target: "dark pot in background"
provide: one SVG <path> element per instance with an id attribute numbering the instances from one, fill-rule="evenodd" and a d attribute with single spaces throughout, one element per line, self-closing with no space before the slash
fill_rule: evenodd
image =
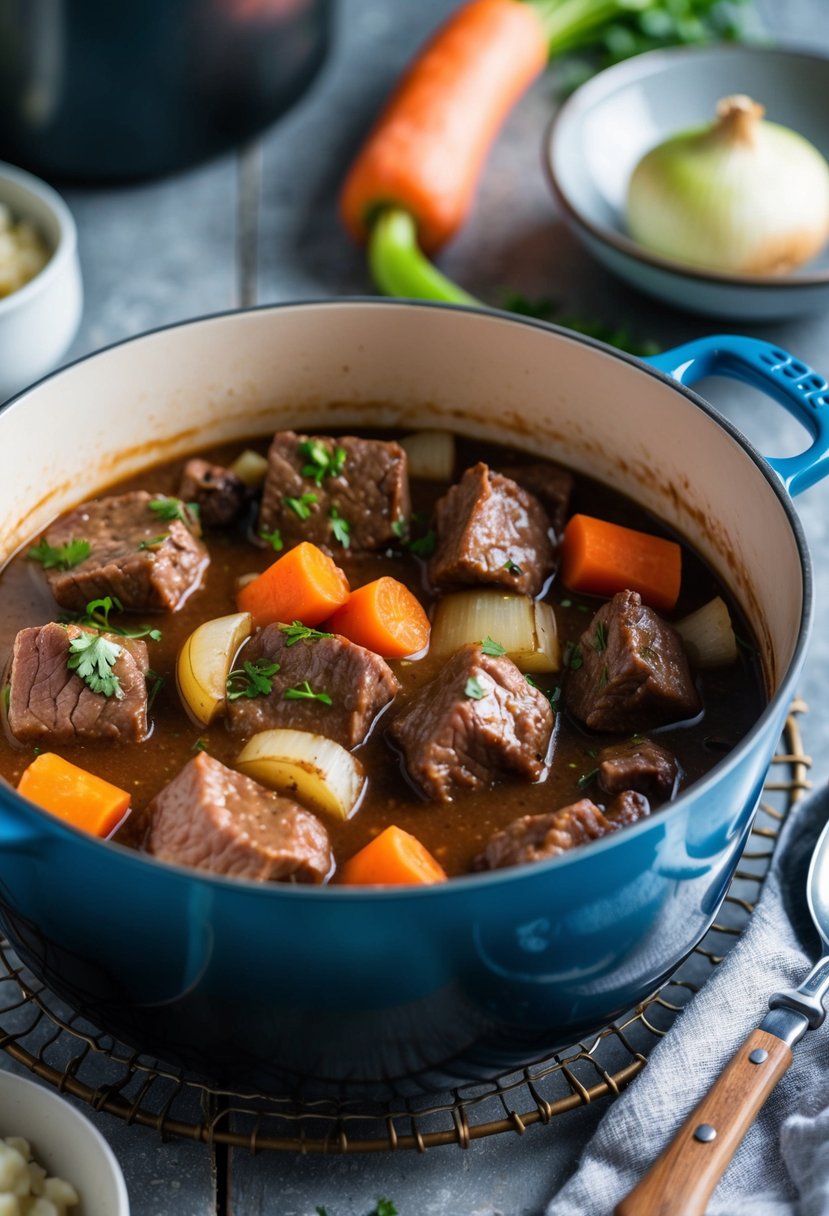
<path id="1" fill-rule="evenodd" d="M 220 153 L 259 132 L 287 111 L 308 88 L 327 56 L 334 0 L 142 0 L 138 3 L 114 4 L 109 0 L 0 0 L 0 157 L 49 177 L 90 181 L 135 179 L 169 172 Z"/>

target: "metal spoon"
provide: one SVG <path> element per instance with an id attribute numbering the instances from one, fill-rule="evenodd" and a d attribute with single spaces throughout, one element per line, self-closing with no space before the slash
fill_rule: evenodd
<path id="1" fill-rule="evenodd" d="M 615 1216 L 701 1216 L 716 1185 L 761 1106 L 792 1061 L 792 1049 L 808 1030 L 818 1027 L 825 1019 L 824 999 L 829 989 L 829 822 L 819 836 L 811 858 L 806 884 L 809 913 L 821 939 L 822 956 L 799 987 L 774 993 L 769 1000 L 769 1013 L 741 1046 L 664 1151 L 633 1190 L 615 1207 Z"/>

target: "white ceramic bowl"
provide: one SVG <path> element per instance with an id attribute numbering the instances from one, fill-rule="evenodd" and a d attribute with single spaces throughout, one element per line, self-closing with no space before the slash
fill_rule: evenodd
<path id="1" fill-rule="evenodd" d="M 47 1169 L 48 1174 L 58 1176 L 70 1182 L 79 1194 L 80 1204 L 71 1210 L 72 1216 L 129 1216 L 129 1203 L 125 1182 L 116 1158 L 106 1141 L 90 1121 L 57 1092 L 4 1070 L 0 1070 L 0 1137 L 22 1136 L 30 1142 L 35 1160 Z"/>
<path id="2" fill-rule="evenodd" d="M 639 246 L 626 232 L 624 213 L 627 185 L 633 169 L 645 151 L 679 131 L 713 120 L 719 98 L 741 92 L 764 104 L 769 119 L 798 131 L 829 159 L 829 57 L 786 49 L 721 45 L 703 48 L 679 48 L 648 53 L 605 70 L 575 92 L 558 113 L 545 140 L 544 158 L 552 188 L 565 220 L 596 259 L 637 288 L 684 309 L 740 321 L 754 321 L 785 317 L 829 307 L 829 245 L 815 260 L 788 275 L 770 277 L 718 273 L 673 262 Z"/>
<path id="3" fill-rule="evenodd" d="M 51 257 L 42 270 L 24 286 L 0 300 L 0 403 L 15 392 L 38 379 L 55 366 L 71 344 L 79 325 L 82 312 L 82 288 L 75 223 L 68 208 L 58 193 L 37 177 L 0 161 L 0 201 L 8 206 L 16 219 L 29 219 L 35 224 L 51 250 Z"/>

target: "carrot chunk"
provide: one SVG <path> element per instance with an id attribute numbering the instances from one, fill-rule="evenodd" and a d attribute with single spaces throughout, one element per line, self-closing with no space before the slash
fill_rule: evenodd
<path id="1" fill-rule="evenodd" d="M 675 606 L 679 594 L 681 579 L 681 549 L 678 543 L 585 515 L 578 514 L 571 517 L 565 528 L 561 551 L 561 574 L 564 584 L 572 590 L 610 597 L 620 591 L 628 589 L 638 592 L 646 603 L 655 609 L 667 611 Z"/>
<path id="2" fill-rule="evenodd" d="M 131 794 L 52 753 L 47 752 L 37 756 L 23 773 L 18 784 L 18 792 L 39 806 L 76 827 L 99 837 L 106 837 L 116 828 L 129 809 Z"/>
<path id="3" fill-rule="evenodd" d="M 441 866 L 429 852 L 415 837 L 394 825 L 390 825 L 373 840 L 346 862 L 341 872 L 341 881 L 348 885 L 420 885 L 446 881 L 447 876 Z"/>
<path id="4" fill-rule="evenodd" d="M 428 643 L 430 632 L 429 619 L 420 602 L 404 584 L 389 576 L 384 576 L 353 591 L 344 605 L 333 614 L 328 623 L 328 629 L 385 658 L 401 658 L 423 649 Z"/>
<path id="5" fill-rule="evenodd" d="M 415 218 L 422 249 L 432 252 L 452 236 L 468 214 L 483 161 L 510 108 L 545 67 L 548 59 L 547 36 L 541 18 L 530 5 L 509 0 L 470 0 L 453 13 L 411 63 L 352 165 L 340 195 L 340 213 L 347 229 L 359 240 L 364 240 L 379 208 L 390 205 L 404 208 Z"/>
<path id="6" fill-rule="evenodd" d="M 238 611 L 250 613 L 256 626 L 277 622 L 299 621 L 311 628 L 321 623 L 349 598 L 349 584 L 344 573 L 331 558 L 310 542 L 301 542 L 282 556 L 256 578 L 239 590 L 237 598 Z"/>

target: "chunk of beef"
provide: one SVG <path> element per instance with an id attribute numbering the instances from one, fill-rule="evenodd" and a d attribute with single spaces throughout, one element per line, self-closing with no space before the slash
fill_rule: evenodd
<path id="1" fill-rule="evenodd" d="M 272 677 L 271 693 L 250 698 L 242 697 L 229 701 L 227 709 L 228 728 L 234 736 L 247 739 L 259 731 L 275 727 L 290 727 L 314 732 L 333 739 L 349 749 L 363 742 L 377 714 L 392 700 L 399 688 L 398 681 L 386 662 L 377 655 L 337 635 L 291 642 L 277 624 L 271 624 L 255 634 L 241 652 L 237 664 L 264 660 L 267 664 L 278 663 L 279 669 Z M 331 699 L 331 705 L 309 698 L 290 698 L 285 695 L 290 689 L 301 689 L 306 681 L 313 693 L 325 693 Z"/>
<path id="2" fill-rule="evenodd" d="M 602 749 L 598 755 L 598 785 L 606 794 L 613 795 L 625 790 L 634 790 L 655 801 L 661 801 L 672 797 L 681 775 L 680 765 L 673 754 L 652 739 L 643 738 L 612 745 Z"/>
<path id="3" fill-rule="evenodd" d="M 569 510 L 569 505 L 574 483 L 574 476 L 569 471 L 551 462 L 538 462 L 525 465 L 504 466 L 499 469 L 500 473 L 514 481 L 525 490 L 539 500 L 546 512 L 555 535 L 560 536 L 563 531 Z"/>
<path id="4" fill-rule="evenodd" d="M 270 447 L 259 521 L 260 529 L 279 529 L 286 548 L 306 539 L 333 555 L 343 555 L 342 532 L 345 523 L 350 552 L 372 551 L 390 544 L 409 520 L 410 500 L 405 450 L 396 443 L 352 437 L 309 436 L 288 431 L 276 433 Z M 330 459 L 333 475 L 328 475 L 324 462 Z"/>
<path id="5" fill-rule="evenodd" d="M 327 831 L 317 817 L 290 799 L 281 797 L 204 753 L 199 753 L 157 794 L 148 807 L 149 828 L 146 842 L 148 851 L 162 860 L 219 874 L 256 880 L 302 883 L 322 883 L 333 867 L 333 856 Z"/>
<path id="6" fill-rule="evenodd" d="M 475 870 L 499 869 L 548 859 L 613 832 L 650 814 L 647 798 L 633 791 L 624 791 L 604 810 L 586 798 L 552 812 L 520 817 L 493 836 L 482 853 L 472 862 Z"/>
<path id="7" fill-rule="evenodd" d="M 488 787 L 499 777 L 508 773 L 536 782 L 543 773 L 554 720 L 548 699 L 528 681 L 509 658 L 485 655 L 477 642 L 461 648 L 434 679 L 414 693 L 389 727 L 389 736 L 402 750 L 410 779 L 427 798 L 450 802 L 460 792 Z"/>
<path id="8" fill-rule="evenodd" d="M 16 635 L 11 666 L 8 714 L 9 730 L 19 742 L 51 746 L 89 740 L 120 742 L 140 742 L 147 734 L 147 689 L 145 675 L 148 668 L 147 647 L 143 641 L 126 639 L 107 634 L 100 635 L 120 649 L 112 669 L 120 684 L 120 696 L 94 692 L 68 665 L 71 640 L 92 633 L 77 626 L 50 623 L 43 626 L 26 628 Z"/>
<path id="9" fill-rule="evenodd" d="M 471 584 L 492 584 L 535 596 L 555 567 L 555 555 L 550 536 L 549 519 L 538 500 L 510 479 L 492 471 L 484 462 L 465 471 L 463 478 L 435 503 L 434 515 L 436 547 L 427 570 L 434 587 L 449 588 Z"/>
<path id="10" fill-rule="evenodd" d="M 243 515 L 248 502 L 248 490 L 244 483 L 229 469 L 198 458 L 188 460 L 184 468 L 178 497 L 186 503 L 195 503 L 199 510 L 199 519 L 205 528 L 222 528 L 234 525 Z"/>
<path id="11" fill-rule="evenodd" d="M 691 674 L 681 638 L 674 628 L 643 603 L 638 593 L 628 590 L 618 593 L 600 608 L 579 640 L 577 650 L 571 653 L 564 691 L 566 707 L 573 716 L 593 730 L 632 733 L 643 732 L 660 725 L 693 717 L 701 710 L 701 702 Z"/>
<path id="12" fill-rule="evenodd" d="M 209 560 L 207 550 L 198 538 L 200 534 L 199 524 L 187 510 L 184 503 L 179 504 L 181 518 L 166 519 L 149 505 L 159 497 L 144 491 L 135 491 L 121 495 L 97 499 L 83 504 L 48 528 L 44 537 L 48 544 L 57 548 L 80 538 L 91 545 L 89 556 L 69 570 L 48 569 L 46 573 L 55 599 L 65 608 L 82 611 L 88 602 L 109 595 L 117 598 L 126 610 L 175 610 L 198 585 Z M 164 500 L 174 506 L 177 500 Z"/>

